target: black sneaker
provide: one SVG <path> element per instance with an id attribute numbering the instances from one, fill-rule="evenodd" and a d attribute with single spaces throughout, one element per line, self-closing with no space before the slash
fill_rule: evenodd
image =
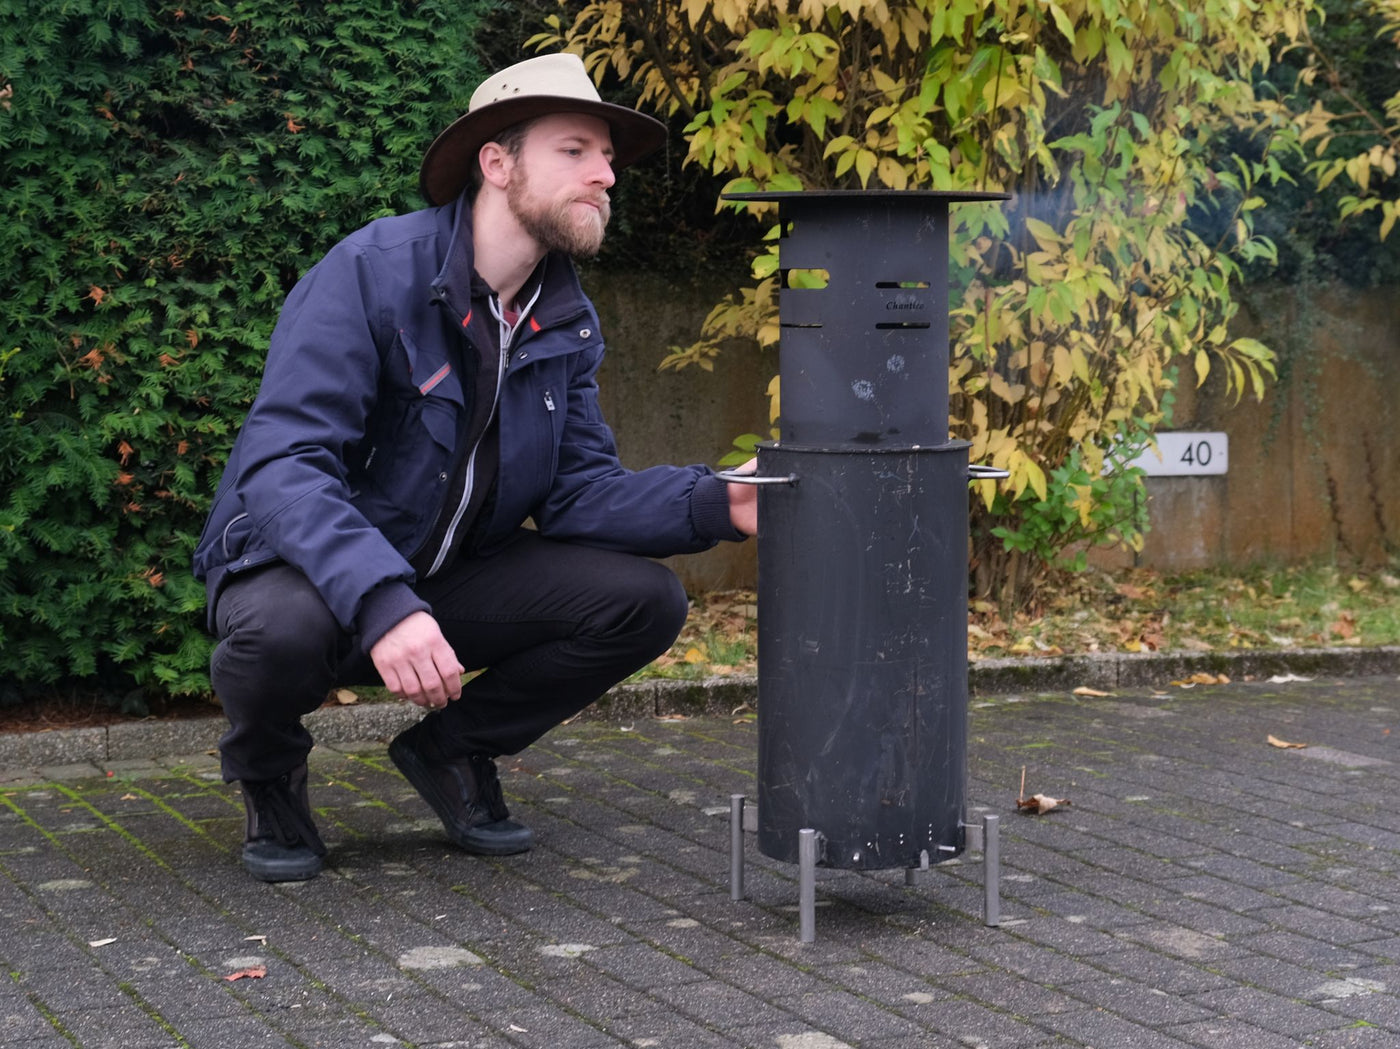
<path id="1" fill-rule="evenodd" d="M 465 851 L 480 855 L 508 855 L 528 851 L 534 843 L 533 831 L 521 824 L 509 819 L 494 761 L 484 754 L 473 753 L 458 757 L 445 756 L 430 735 L 430 721 L 426 718 L 400 734 L 389 744 L 388 752 L 397 767 L 440 818 L 450 839 Z"/>
<path id="2" fill-rule="evenodd" d="M 245 867 L 253 877 L 266 882 L 298 881 L 313 878 L 321 871 L 327 850 L 318 833 L 311 816 L 307 792 L 307 766 L 303 764 L 276 779 L 240 782 L 247 818 L 242 860 Z"/>

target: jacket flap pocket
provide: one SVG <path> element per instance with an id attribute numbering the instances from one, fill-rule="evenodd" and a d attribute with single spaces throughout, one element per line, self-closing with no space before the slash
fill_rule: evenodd
<path id="1" fill-rule="evenodd" d="M 450 362 L 441 355 L 423 352 L 402 328 L 398 333 L 398 340 L 403 349 L 408 362 L 410 380 L 416 387 L 421 396 L 442 398 L 460 406 L 464 404 L 464 396 L 460 378 Z"/>

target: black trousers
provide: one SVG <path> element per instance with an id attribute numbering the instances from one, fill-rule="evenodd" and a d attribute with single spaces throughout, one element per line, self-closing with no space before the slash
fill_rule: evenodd
<path id="1" fill-rule="evenodd" d="M 483 671 L 466 684 L 461 697 L 433 715 L 434 735 L 449 753 L 515 754 L 669 648 L 684 624 L 689 605 L 679 581 L 665 566 L 645 558 L 553 541 L 523 529 L 504 550 L 485 558 L 464 558 L 416 586 L 463 666 Z M 313 743 L 301 717 L 320 706 L 333 686 L 382 683 L 357 636 L 342 630 L 311 583 L 296 568 L 276 564 L 229 583 L 220 595 L 215 613 L 219 641 L 211 660 L 211 681 L 231 725 L 220 744 L 225 781 L 273 778 L 301 764 Z"/>

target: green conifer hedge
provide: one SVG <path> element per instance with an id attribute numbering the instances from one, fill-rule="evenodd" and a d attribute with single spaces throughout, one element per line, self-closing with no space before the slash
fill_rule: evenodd
<path id="1" fill-rule="evenodd" d="M 335 241 L 374 216 L 419 208 L 416 165 L 432 135 L 460 112 L 480 74 L 472 32 L 495 0 L 346 0 L 298 3 L 293 0 L 64 0 L 10 0 L 0 13 L 0 702 L 12 702 L 58 689 L 94 691 L 139 711 L 149 693 L 192 694 L 208 690 L 203 588 L 190 577 L 189 559 L 234 433 L 256 390 L 268 336 L 291 284 Z"/>

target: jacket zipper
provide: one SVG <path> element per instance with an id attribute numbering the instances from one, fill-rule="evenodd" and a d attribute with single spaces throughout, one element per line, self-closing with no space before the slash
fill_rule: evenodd
<path id="1" fill-rule="evenodd" d="M 453 545 L 453 540 L 472 497 L 474 486 L 475 459 L 485 433 L 495 418 L 515 336 L 539 295 L 541 287 L 537 287 L 534 294 L 518 316 L 513 326 L 506 321 L 501 311 L 498 299 L 493 295 L 489 300 L 492 313 L 500 325 L 500 349 L 496 382 L 491 408 L 482 432 L 469 453 L 462 496 L 454 512 L 441 544 L 425 576 L 430 577 L 441 569 Z"/>

